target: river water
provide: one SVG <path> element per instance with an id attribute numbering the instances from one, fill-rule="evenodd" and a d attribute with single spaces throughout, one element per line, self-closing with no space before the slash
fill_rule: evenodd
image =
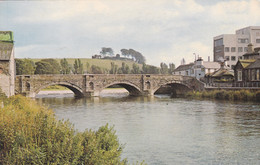
<path id="1" fill-rule="evenodd" d="M 188 164 L 260 164 L 260 103 L 246 102 L 231 102 L 204 100 L 196 100 L 180 98 L 171 98 L 165 95 L 161 95 L 150 97 L 130 97 L 125 93 L 103 93 L 101 97 L 76 99 L 73 94 L 55 95 L 38 95 L 37 101 L 52 108 L 59 119 L 69 119 L 80 132 L 86 129 L 96 130 L 101 126 L 107 123 L 116 130 L 120 143 L 126 145 L 121 158 L 127 158 L 130 163 L 145 160 L 146 164 L 157 165 Z"/>

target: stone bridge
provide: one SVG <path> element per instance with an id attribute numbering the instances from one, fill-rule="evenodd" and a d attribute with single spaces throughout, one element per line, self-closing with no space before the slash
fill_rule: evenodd
<path id="1" fill-rule="evenodd" d="M 84 97 L 99 96 L 99 93 L 104 89 L 113 85 L 119 85 L 128 90 L 129 94 L 134 96 L 141 95 L 145 96 L 152 95 L 156 92 L 161 88 L 166 86 L 171 87 L 171 94 L 182 94 L 188 91 L 193 90 L 203 90 L 205 85 L 192 77 L 176 75 L 166 75 L 144 74 L 85 74 L 83 75 L 17 75 L 15 82 L 15 90 L 16 94 L 21 94 L 30 97 L 35 97 L 38 92 L 45 88 L 49 86 L 56 85 L 60 85 L 68 88 L 75 93 L 75 96 Z"/>

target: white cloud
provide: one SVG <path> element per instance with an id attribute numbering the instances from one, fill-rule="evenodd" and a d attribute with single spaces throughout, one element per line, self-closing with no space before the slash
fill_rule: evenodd
<path id="1" fill-rule="evenodd" d="M 214 36 L 227 33 L 234 33 L 236 29 L 260 24 L 259 14 L 260 8 L 260 0 L 245 0 L 215 1 L 207 4 L 193 0 L 143 0 L 139 1 L 135 0 L 87 0 L 85 1 L 34 1 L 4 2 L 0 5 L 6 5 L 9 9 L 5 11 L 0 11 L 0 18 L 6 18 L 5 21 L 0 21 L 0 27 L 4 27 L 14 31 L 15 35 L 17 51 L 16 55 L 20 57 L 34 56 L 41 57 L 76 57 L 89 57 L 98 52 L 101 47 L 110 46 L 119 53 L 121 48 L 133 48 L 145 55 L 148 63 L 158 66 L 161 61 L 166 63 L 173 62 L 178 66 L 183 56 L 188 63 L 194 60 L 193 52 L 199 54 L 206 60 L 208 56 L 213 57 L 212 44 Z M 66 51 L 60 48 L 62 47 L 66 47 Z"/>

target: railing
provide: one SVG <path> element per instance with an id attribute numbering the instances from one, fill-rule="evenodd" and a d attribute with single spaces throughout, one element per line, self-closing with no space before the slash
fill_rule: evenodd
<path id="1" fill-rule="evenodd" d="M 205 87 L 208 88 L 214 87 L 219 88 L 223 88 L 221 87 L 226 88 L 224 87 L 229 88 L 233 88 L 231 87 L 238 88 L 260 88 L 260 82 L 224 82 L 226 83 L 222 82 L 216 83 L 216 82 L 214 83 L 205 83 Z"/>

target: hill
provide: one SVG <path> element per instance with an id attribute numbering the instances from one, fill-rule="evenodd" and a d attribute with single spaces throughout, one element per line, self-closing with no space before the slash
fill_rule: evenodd
<path id="1" fill-rule="evenodd" d="M 73 66 L 74 62 L 76 59 L 80 59 L 83 64 L 83 70 L 87 70 L 87 63 L 89 63 L 89 66 L 95 65 L 103 69 L 111 70 L 111 62 L 114 62 L 116 66 L 117 64 L 119 68 L 120 67 L 121 67 L 123 62 L 128 65 L 131 70 L 134 63 L 138 65 L 140 69 L 142 68 L 142 64 L 139 64 L 135 62 L 128 60 L 119 60 L 103 59 L 97 59 L 81 58 L 66 58 L 67 62 L 68 60 L 69 65 Z M 42 59 L 31 59 L 32 61 L 37 62 L 41 60 Z M 60 62 L 61 58 L 55 58 L 53 59 L 57 60 L 59 64 Z"/>

